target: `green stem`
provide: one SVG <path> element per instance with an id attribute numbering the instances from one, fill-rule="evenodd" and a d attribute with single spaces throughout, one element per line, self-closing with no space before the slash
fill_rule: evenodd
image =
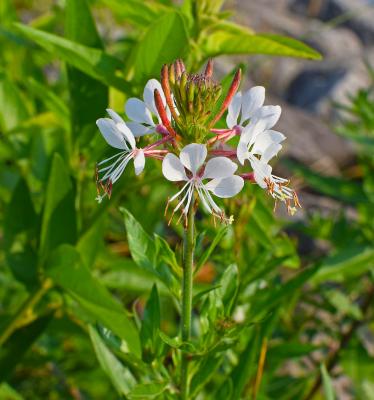
<path id="1" fill-rule="evenodd" d="M 22 321 L 27 318 L 27 316 L 44 295 L 52 286 L 52 282 L 48 279 L 41 284 L 41 286 L 32 293 L 30 295 L 21 306 L 10 322 L 1 334 L 0 337 L 0 346 L 2 346 L 9 338 L 13 333 L 16 330 L 22 325 Z"/>
<path id="2" fill-rule="evenodd" d="M 183 266 L 183 277 L 182 300 L 182 341 L 187 342 L 190 338 L 191 333 L 192 301 L 193 277 L 194 244 L 194 199 L 192 199 L 188 213 L 187 222 L 187 226 L 185 230 L 184 241 Z M 189 397 L 189 379 L 188 375 L 189 363 L 189 354 L 185 352 L 182 353 L 181 374 L 181 400 L 187 400 Z"/>

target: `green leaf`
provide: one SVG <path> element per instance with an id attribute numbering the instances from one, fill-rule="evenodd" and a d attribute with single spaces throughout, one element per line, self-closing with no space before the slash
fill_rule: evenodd
<path id="1" fill-rule="evenodd" d="M 126 0 L 125 2 L 121 0 L 101 0 L 101 4 L 102 3 L 113 11 L 117 17 L 124 21 L 135 25 L 141 27 L 147 27 L 166 12 L 171 9 L 153 1 L 141 0 Z"/>
<path id="2" fill-rule="evenodd" d="M 41 83 L 34 79 L 35 78 L 29 77 L 25 83 L 28 89 L 32 94 L 38 98 L 45 104 L 46 108 L 56 114 L 63 124 L 64 124 L 69 120 L 70 116 L 68 108 L 62 99 L 56 94 L 46 85 Z"/>
<path id="3" fill-rule="evenodd" d="M 89 227 L 79 239 L 77 244 L 77 248 L 85 265 L 89 268 L 91 268 L 94 262 L 102 244 L 103 244 L 104 226 L 104 218 L 100 217 Z"/>
<path id="4" fill-rule="evenodd" d="M 127 233 L 127 237 L 131 255 L 135 263 L 140 267 L 153 273 L 154 273 L 155 269 L 155 250 L 154 243 L 149 235 L 147 234 L 139 223 L 129 211 L 125 209 L 121 209 L 124 215 L 124 220 Z"/>
<path id="5" fill-rule="evenodd" d="M 230 376 L 232 383 L 232 389 L 233 393 L 230 397 L 231 400 L 236 400 L 241 398 L 242 391 L 247 383 L 251 378 L 254 369 L 255 359 L 260 342 L 260 333 L 252 333 L 247 343 L 246 347 L 239 357 L 238 363 L 231 373 Z M 221 386 L 219 392 L 224 388 Z"/>
<path id="6" fill-rule="evenodd" d="M 338 253 L 330 256 L 325 259 L 320 266 L 318 271 L 313 278 L 312 281 L 315 285 L 326 280 L 339 281 L 359 275 L 369 270 L 374 267 L 374 250 L 372 247 L 358 246 L 354 246 L 342 250 Z"/>
<path id="7" fill-rule="evenodd" d="M 29 189 L 26 182 L 21 178 L 13 191 L 12 196 L 5 213 L 4 222 L 4 239 L 6 260 L 15 278 L 22 282 L 29 287 L 36 285 L 38 281 L 37 256 L 36 251 L 32 243 L 33 239 L 37 236 L 38 219 L 33 206 Z"/>
<path id="8" fill-rule="evenodd" d="M 224 309 L 224 316 L 230 316 L 233 310 L 236 300 L 239 284 L 238 268 L 236 264 L 232 264 L 226 269 L 223 275 L 220 280 L 220 286 L 217 290 L 221 299 Z"/>
<path id="9" fill-rule="evenodd" d="M 361 320 L 363 317 L 362 311 L 358 305 L 352 302 L 350 298 L 345 294 L 338 290 L 328 290 L 326 294 L 326 298 L 330 304 L 331 304 L 340 312 L 357 320 Z"/>
<path id="10" fill-rule="evenodd" d="M 139 384 L 135 386 L 129 394 L 128 397 L 131 400 L 139 399 L 140 400 L 153 399 L 157 398 L 167 389 L 168 385 L 166 382 L 155 382 L 153 383 Z"/>
<path id="11" fill-rule="evenodd" d="M 158 258 L 161 258 L 166 264 L 170 266 L 176 277 L 181 278 L 182 276 L 182 269 L 177 260 L 174 252 L 171 248 L 167 241 L 158 235 L 154 233 L 156 251 L 158 255 Z"/>
<path id="12" fill-rule="evenodd" d="M 100 336 L 92 326 L 88 326 L 89 333 L 96 355 L 103 370 L 108 376 L 116 389 L 120 395 L 127 395 L 137 382 L 129 370 L 123 366 L 121 362 L 114 356 L 104 343 L 100 337 Z"/>
<path id="13" fill-rule="evenodd" d="M 161 249 L 161 256 L 159 253 L 159 246 L 156 248 L 157 243 L 147 234 L 137 220 L 132 215 L 127 209 L 121 209 L 124 215 L 124 219 L 127 233 L 127 237 L 131 255 L 135 263 L 140 267 L 152 273 L 160 279 L 171 292 L 173 295 L 177 296 L 180 288 L 180 283 L 173 274 L 169 268 L 165 263 L 165 242 Z M 171 256 L 168 250 L 166 259 L 169 261 Z M 162 242 L 158 241 L 158 245 Z"/>
<path id="14" fill-rule="evenodd" d="M 22 396 L 17 392 L 10 386 L 6 383 L 4 381 L 1 385 L 0 383 L 0 398 L 6 400 L 24 400 L 24 397 Z"/>
<path id="15" fill-rule="evenodd" d="M 228 226 L 224 226 L 218 231 L 213 240 L 209 246 L 204 252 L 196 265 L 194 273 L 196 276 L 196 274 L 200 269 L 209 259 L 211 255 L 221 240 L 226 234 L 228 230 Z"/>
<path id="16" fill-rule="evenodd" d="M 93 137 L 92 132 L 96 127 L 95 122 L 103 113 L 108 104 L 108 90 L 107 86 L 72 66 L 68 66 L 68 79 L 70 95 L 70 100 L 69 104 L 72 117 L 71 122 L 73 138 L 76 138 L 83 134 L 83 130 L 88 124 L 91 134 L 85 133 L 89 140 Z M 86 0 L 67 0 L 66 5 L 65 30 L 65 36 L 69 39 L 75 42 L 92 48 L 103 49 L 103 45 L 98 33 L 88 5 Z"/>
<path id="17" fill-rule="evenodd" d="M 325 400 L 335 400 L 334 390 L 332 384 L 332 382 L 325 365 L 321 364 L 320 368 L 322 377 L 323 387 L 325 395 Z"/>
<path id="18" fill-rule="evenodd" d="M 117 89 L 125 92 L 129 90 L 129 84 L 115 74 L 117 70 L 123 69 L 122 63 L 117 59 L 100 50 L 79 44 L 56 35 L 35 29 L 22 24 L 17 23 L 13 25 L 15 32 L 28 39 L 33 41 L 56 57 L 70 64 L 93 78 Z"/>
<path id="19" fill-rule="evenodd" d="M 202 44 L 203 51 L 205 52 L 207 58 L 225 54 L 266 54 L 280 56 L 298 57 L 312 59 L 320 59 L 321 57 L 319 53 L 301 42 L 295 39 L 273 34 L 254 34 L 242 27 L 238 27 L 236 32 L 232 28 L 229 32 L 225 29 L 219 29 L 212 32 L 206 37 Z"/>
<path id="20" fill-rule="evenodd" d="M 134 48 L 129 58 L 127 66 L 129 76 L 133 76 L 136 81 L 143 81 L 150 77 L 158 76 L 163 64 L 171 63 L 176 59 L 182 57 L 188 46 L 188 36 L 182 15 L 176 11 L 166 12 L 161 18 L 156 20 L 147 30 Z"/>
<path id="21" fill-rule="evenodd" d="M 215 354 L 209 355 L 203 358 L 196 371 L 191 381 L 191 397 L 193 398 L 204 386 L 221 365 L 222 361 L 223 360 L 218 357 L 216 352 Z"/>
<path id="22" fill-rule="evenodd" d="M 15 366 L 19 363 L 26 352 L 35 341 L 45 330 L 53 317 L 53 313 L 49 313 L 48 315 L 38 318 L 29 324 L 15 331 L 7 341 L 5 346 L 0 347 L 0 381 L 4 380 L 10 377 Z"/>
<path id="23" fill-rule="evenodd" d="M 46 196 L 43 214 L 40 243 L 40 255 L 45 256 L 47 252 L 53 249 L 63 243 L 75 243 L 77 234 L 75 204 L 75 195 L 69 173 L 63 160 L 59 154 L 55 153 L 53 158 L 51 170 L 46 191 Z"/>
<path id="24" fill-rule="evenodd" d="M 353 204 L 366 202 L 367 198 L 362 186 L 358 183 L 340 178 L 329 176 L 324 176 L 295 161 L 288 160 L 285 164 L 291 168 L 295 174 L 302 176 L 311 187 L 318 192 L 326 195 L 341 201 Z"/>
<path id="25" fill-rule="evenodd" d="M 159 335 L 160 325 L 160 306 L 158 293 L 156 284 L 154 285 L 144 310 L 143 318 L 140 332 L 140 336 L 142 344 L 143 354 L 144 358 L 149 361 L 152 361 L 155 355 L 159 353 L 161 346 Z"/>
<path id="26" fill-rule="evenodd" d="M 13 129 L 28 118 L 29 114 L 21 95 L 20 91 L 17 86 L 8 79 L 2 74 L 0 74 L 0 129 L 3 131 L 7 131 Z"/>
<path id="27" fill-rule="evenodd" d="M 115 301 L 105 287 L 100 284 L 97 280 L 93 278 L 89 270 L 83 265 L 78 253 L 75 248 L 69 245 L 62 245 L 53 253 L 48 262 L 49 268 L 47 272 L 48 276 L 52 278 L 54 282 L 60 286 L 70 294 L 92 318 L 94 322 L 98 321 L 112 331 L 127 344 L 127 351 L 140 357 L 140 342 L 138 333 L 131 322 L 126 316 L 125 311 L 119 303 Z"/>
<path id="28" fill-rule="evenodd" d="M 274 288 L 270 288 L 265 292 L 263 296 L 255 296 L 256 302 L 250 310 L 249 320 L 255 317 L 257 318 L 261 315 L 268 313 L 283 301 L 291 296 L 298 290 L 317 273 L 319 267 L 310 267 L 297 274 L 294 278 L 290 279 L 285 283 L 278 287 Z"/>

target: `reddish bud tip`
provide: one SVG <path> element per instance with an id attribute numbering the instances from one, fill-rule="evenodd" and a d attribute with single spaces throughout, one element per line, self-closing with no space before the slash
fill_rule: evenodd
<path id="1" fill-rule="evenodd" d="M 238 69 L 238 70 L 235 74 L 232 82 L 225 99 L 218 113 L 212 121 L 209 127 L 213 127 L 215 124 L 221 117 L 228 107 L 232 100 L 240 84 L 241 78 L 241 69 Z"/>
<path id="2" fill-rule="evenodd" d="M 176 133 L 172 127 L 169 119 L 166 112 L 161 95 L 157 89 L 155 89 L 154 94 L 155 104 L 160 117 L 163 124 L 170 134 L 175 137 Z"/>
<path id="3" fill-rule="evenodd" d="M 213 60 L 211 59 L 209 59 L 207 64 L 205 70 L 204 74 L 206 78 L 211 78 L 213 74 Z"/>
<path id="4" fill-rule="evenodd" d="M 178 119 L 178 115 L 175 109 L 174 103 L 171 94 L 169 78 L 169 69 L 167 65 L 162 66 L 161 75 L 161 84 L 166 100 L 168 106 L 175 121 L 179 120 Z"/>

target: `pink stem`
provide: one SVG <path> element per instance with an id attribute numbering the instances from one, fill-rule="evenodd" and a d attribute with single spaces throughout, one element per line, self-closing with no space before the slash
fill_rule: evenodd
<path id="1" fill-rule="evenodd" d="M 237 154 L 235 150 L 225 150 L 215 149 L 210 151 L 211 154 L 217 156 L 223 156 L 231 158 L 236 158 L 237 156 Z"/>
<path id="2" fill-rule="evenodd" d="M 160 145 L 168 142 L 173 140 L 174 138 L 172 136 L 168 135 L 157 141 L 149 145 L 144 148 L 145 151 L 151 150 L 156 147 Z"/>

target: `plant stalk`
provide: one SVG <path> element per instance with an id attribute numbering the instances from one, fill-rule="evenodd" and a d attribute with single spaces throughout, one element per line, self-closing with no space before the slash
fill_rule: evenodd
<path id="1" fill-rule="evenodd" d="M 4 344 L 15 331 L 22 326 L 24 319 L 26 319 L 28 314 L 31 313 L 34 308 L 44 295 L 52 286 L 52 282 L 48 279 L 43 282 L 38 289 L 37 289 L 31 294 L 29 296 L 21 306 L 17 312 L 0 336 L 0 347 Z"/>
<path id="2" fill-rule="evenodd" d="M 190 338 L 191 334 L 192 306 L 193 274 L 194 250 L 194 221 L 195 216 L 194 207 L 194 199 L 192 199 L 188 212 L 187 221 L 187 225 L 185 229 L 184 240 L 183 265 L 182 303 L 182 313 L 181 318 L 182 322 L 181 333 L 183 342 L 187 342 Z M 189 397 L 189 379 L 188 375 L 189 363 L 189 354 L 185 352 L 182 352 L 181 373 L 181 400 L 187 400 Z"/>

